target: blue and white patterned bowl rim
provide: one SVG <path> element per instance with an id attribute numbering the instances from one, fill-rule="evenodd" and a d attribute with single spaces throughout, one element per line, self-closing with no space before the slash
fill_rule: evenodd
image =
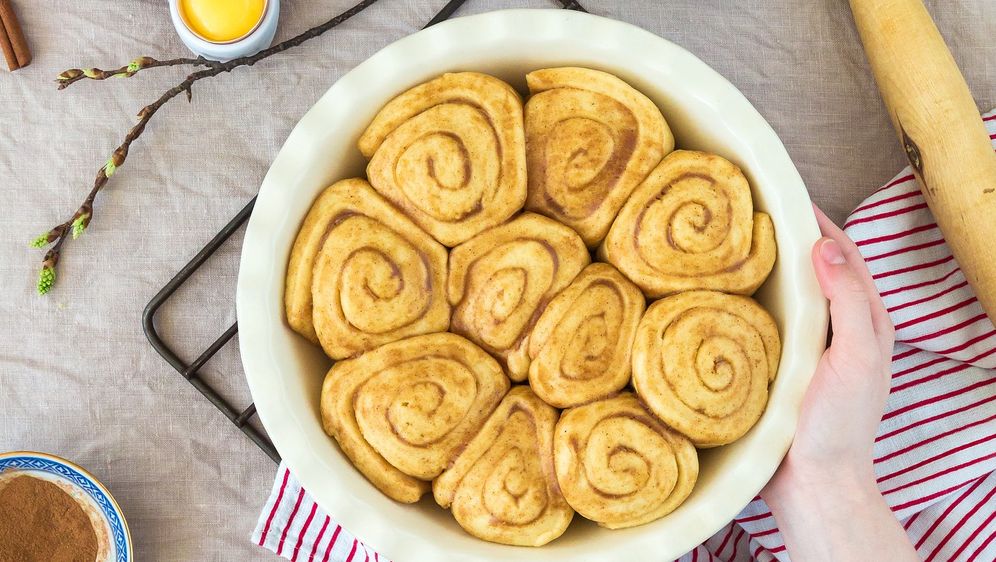
<path id="1" fill-rule="evenodd" d="M 56 475 L 68 481 L 86 493 L 98 506 L 110 529 L 114 546 L 114 562 L 130 562 L 132 558 L 132 546 L 130 534 L 127 524 L 119 507 L 106 488 L 82 468 L 68 461 L 48 454 L 24 451 L 0 453 L 0 473 L 9 470 L 40 471 Z"/>

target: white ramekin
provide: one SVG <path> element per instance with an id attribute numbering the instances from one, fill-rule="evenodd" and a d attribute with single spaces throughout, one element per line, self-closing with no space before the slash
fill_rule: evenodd
<path id="1" fill-rule="evenodd" d="M 239 39 L 227 42 L 215 42 L 204 39 L 193 32 L 187 25 L 180 14 L 179 5 L 179 0 L 168 0 L 172 22 L 183 43 L 194 53 L 205 58 L 224 62 L 233 59 L 254 54 L 270 46 L 274 37 L 277 27 L 280 8 L 280 0 L 267 0 L 262 19 L 250 33 Z"/>

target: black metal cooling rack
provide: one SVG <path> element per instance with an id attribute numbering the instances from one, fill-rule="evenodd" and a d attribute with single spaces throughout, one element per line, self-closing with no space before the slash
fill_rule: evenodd
<path id="1" fill-rule="evenodd" d="M 251 402 L 246 408 L 239 408 L 226 399 L 208 382 L 199 375 L 202 367 L 238 333 L 238 323 L 234 323 L 216 339 L 192 362 L 185 362 L 164 339 L 157 326 L 156 319 L 159 310 L 216 252 L 228 239 L 244 225 L 250 216 L 256 200 L 255 195 L 147 304 L 142 317 L 143 329 L 147 338 L 154 349 L 181 375 L 240 430 L 273 460 L 277 463 L 282 459 L 268 436 L 249 423 L 256 413 L 255 405 Z M 429 27 L 450 18 L 467 0 L 450 0 L 423 28 Z M 581 11 L 586 11 L 577 0 L 560 0 L 561 8 Z"/>

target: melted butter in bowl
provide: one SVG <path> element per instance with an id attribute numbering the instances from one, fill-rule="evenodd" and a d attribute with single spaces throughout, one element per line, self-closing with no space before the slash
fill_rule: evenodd
<path id="1" fill-rule="evenodd" d="M 215 43 L 226 43 L 240 40 L 255 31 L 266 12 L 267 0 L 179 0 L 178 5 L 182 20 L 191 31 L 204 40 Z"/>
<path id="2" fill-rule="evenodd" d="M 280 8 L 280 0 L 169 0 L 170 16 L 176 30 L 183 43 L 195 54 L 211 60 L 226 61 L 255 54 L 271 45 L 277 28 Z"/>

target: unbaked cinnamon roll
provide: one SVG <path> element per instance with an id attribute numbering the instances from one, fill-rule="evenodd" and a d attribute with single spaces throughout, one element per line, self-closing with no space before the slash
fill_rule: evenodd
<path id="1" fill-rule="evenodd" d="M 616 218 L 600 250 L 601 256 L 617 267 L 650 297 L 655 298 L 682 291 L 704 289 L 747 295 L 753 294 L 769 275 L 775 261 L 776 249 L 773 226 L 769 215 L 754 211 L 749 184 L 740 169 L 722 157 L 695 151 L 675 151 L 663 159 L 660 164 L 634 192 Z"/>
<path id="2" fill-rule="evenodd" d="M 608 73 L 584 68 L 566 67 L 537 70 L 527 75 L 527 84 L 532 94 L 525 107 L 525 119 L 528 171 L 527 208 L 551 217 L 574 228 L 589 246 L 594 246 L 604 238 L 615 216 L 633 190 L 674 146 L 674 138 L 661 112 L 651 100 L 618 78 Z"/>
<path id="3" fill-rule="evenodd" d="M 442 472 L 480 428 L 508 390 L 509 381 L 493 358 L 469 341 L 449 332 L 412 337 L 384 345 L 354 359 L 337 362 L 327 374 L 322 390 L 321 407 L 324 428 L 338 443 L 357 469 L 385 494 L 398 501 L 415 502 L 428 490 L 428 482 Z"/>
<path id="4" fill-rule="evenodd" d="M 777 326 L 769 313 L 751 298 L 708 291 L 691 291 L 668 297 L 651 304 L 640 323 L 633 349 L 633 386 L 652 412 L 668 425 L 688 437 L 699 447 L 713 447 L 733 442 L 746 433 L 762 415 L 768 399 L 768 385 L 776 376 L 780 354 L 780 340 Z"/>
<path id="5" fill-rule="evenodd" d="M 587 403 L 614 394 L 629 383 L 631 370 L 631 349 L 637 326 L 645 308 L 645 299 L 640 290 L 609 264 L 593 263 L 584 269 L 571 285 L 557 295 L 544 310 L 530 336 L 529 351 L 530 356 L 529 383 L 535 393 L 552 406 L 563 408 Z"/>
<path id="6" fill-rule="evenodd" d="M 286 316 L 290 327 L 314 342 L 319 342 L 331 359 L 343 359 L 385 343 L 409 336 L 447 330 L 450 310 L 444 291 L 447 269 L 447 250 L 381 197 L 363 179 L 347 179 L 333 184 L 318 197 L 302 224 L 289 259 L 285 291 Z"/>
<path id="7" fill-rule="evenodd" d="M 555 465 L 560 486 L 569 504 L 580 514 L 604 527 L 616 529 L 641 525 L 660 518 L 677 508 L 691 493 L 698 475 L 698 457 L 696 449 L 688 439 L 663 425 L 649 413 L 632 393 L 624 393 L 615 397 L 566 410 L 558 422 L 554 440 Z"/>
<path id="8" fill-rule="evenodd" d="M 575 277 L 590 261 L 588 251 L 579 236 L 569 228 L 543 216 L 526 213 L 505 224 L 486 231 L 451 250 L 448 295 L 453 308 L 451 331 L 468 337 L 502 360 L 512 381 L 523 381 L 529 370 L 528 340 L 534 324 L 549 301 Z"/>
<path id="9" fill-rule="evenodd" d="M 469 533 L 486 541 L 519 546 L 541 546 L 559 537 L 568 527 L 574 512 L 565 500 L 558 486 L 553 464 L 553 437 L 558 411 L 543 402 L 525 386 L 516 386 L 510 391 L 479 432 L 459 455 L 451 468 L 442 473 L 433 483 L 433 495 L 439 505 L 451 508 L 455 519 Z"/>
<path id="10" fill-rule="evenodd" d="M 372 185 L 446 247 L 457 245 L 485 229 L 504 222 L 522 207 L 526 196 L 525 150 L 521 98 L 511 87 L 497 78 L 475 72 L 459 72 L 444 75 L 406 91 L 387 104 L 377 115 L 359 140 L 359 149 L 369 159 L 367 174 Z"/>

